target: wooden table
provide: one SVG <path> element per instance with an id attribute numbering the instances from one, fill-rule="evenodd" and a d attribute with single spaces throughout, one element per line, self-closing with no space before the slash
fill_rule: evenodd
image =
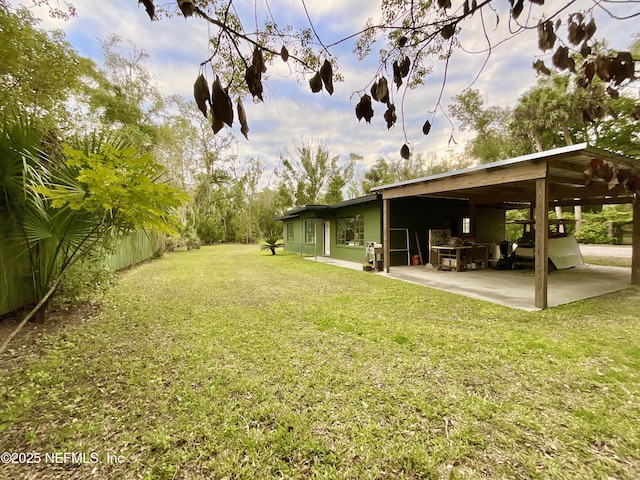
<path id="1" fill-rule="evenodd" d="M 442 269 L 454 269 L 459 273 L 469 264 L 482 262 L 485 269 L 488 265 L 488 246 L 484 245 L 458 246 L 448 246 L 442 245 L 430 247 L 438 252 L 438 257 L 437 268 Z"/>

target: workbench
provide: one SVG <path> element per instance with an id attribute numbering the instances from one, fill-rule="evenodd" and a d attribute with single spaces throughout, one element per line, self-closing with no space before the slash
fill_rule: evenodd
<path id="1" fill-rule="evenodd" d="M 438 252 L 437 269 L 447 269 L 459 272 L 467 268 L 467 265 L 477 265 L 481 263 L 485 269 L 488 265 L 489 248 L 485 245 L 454 246 L 439 245 L 430 247 Z"/>

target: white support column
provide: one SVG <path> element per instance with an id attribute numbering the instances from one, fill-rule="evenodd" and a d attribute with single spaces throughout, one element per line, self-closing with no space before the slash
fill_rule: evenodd
<path id="1" fill-rule="evenodd" d="M 390 200 L 385 198 L 383 201 L 383 233 L 384 271 L 389 274 L 390 268 Z"/>

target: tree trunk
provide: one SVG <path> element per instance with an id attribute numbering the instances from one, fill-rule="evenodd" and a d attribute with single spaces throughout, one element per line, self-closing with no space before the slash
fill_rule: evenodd
<path id="1" fill-rule="evenodd" d="M 556 216 L 558 220 L 562 220 L 563 216 L 562 207 L 556 205 L 555 210 Z M 558 227 L 558 232 L 561 233 L 566 233 L 565 225 L 563 224 L 559 224 Z"/>
<path id="2" fill-rule="evenodd" d="M 575 233 L 578 233 L 583 225 L 582 214 L 582 210 L 580 205 L 576 205 L 574 208 L 574 214 L 576 222 L 575 227 Z"/>
<path id="3" fill-rule="evenodd" d="M 536 150 L 536 152 L 542 152 L 543 149 L 541 143 L 540 136 L 538 132 L 532 129 L 531 134 L 534 144 L 534 146 Z"/>

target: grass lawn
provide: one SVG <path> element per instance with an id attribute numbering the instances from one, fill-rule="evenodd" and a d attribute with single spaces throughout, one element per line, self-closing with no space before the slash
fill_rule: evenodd
<path id="1" fill-rule="evenodd" d="M 624 267 L 631 268 L 631 258 L 606 257 L 592 256 L 583 256 L 583 261 L 588 264 L 599 265 Z"/>
<path id="2" fill-rule="evenodd" d="M 0 478 L 217 479 L 323 478 L 328 479 L 459 479 L 637 479 L 640 466 L 640 288 L 534 313 L 503 307 L 365 273 L 302 260 L 295 255 L 261 253 L 256 246 L 223 245 L 170 254 L 126 272 L 98 310 L 50 334 L 20 338 L 0 361 L 0 451 L 32 454 L 21 458 L 41 463 L 0 465 Z M 38 352 L 26 358 L 14 359 L 28 351 Z"/>

